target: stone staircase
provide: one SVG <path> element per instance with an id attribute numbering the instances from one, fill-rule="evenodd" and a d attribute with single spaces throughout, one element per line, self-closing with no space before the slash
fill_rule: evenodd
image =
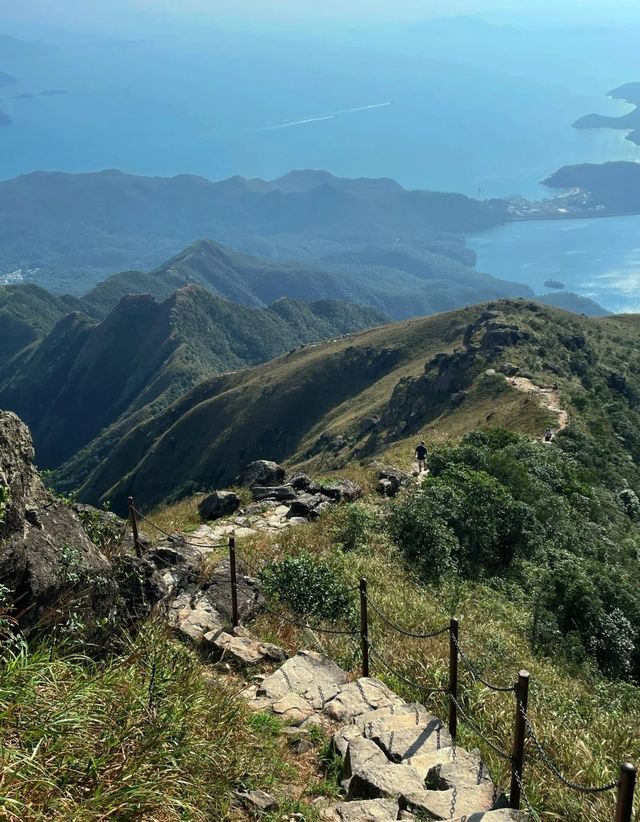
<path id="1" fill-rule="evenodd" d="M 390 822 L 394 820 L 434 819 L 461 822 L 525 822 L 528 817 L 523 813 L 509 809 L 505 797 L 492 781 L 477 750 L 469 752 L 454 745 L 446 726 L 420 704 L 406 702 L 376 678 L 362 678 L 350 682 L 346 673 L 327 657 L 312 651 L 300 651 L 257 685 L 250 686 L 243 693 L 252 709 L 271 712 L 282 720 L 290 731 L 303 732 L 313 725 L 321 725 L 332 734 L 334 750 L 343 758 L 342 785 L 345 792 L 345 801 L 323 807 L 321 813 L 322 822 Z"/>

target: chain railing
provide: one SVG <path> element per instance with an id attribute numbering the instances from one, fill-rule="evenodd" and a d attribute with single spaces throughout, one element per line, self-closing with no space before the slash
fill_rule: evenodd
<path id="1" fill-rule="evenodd" d="M 615 817 L 613 822 L 632 822 L 634 796 L 637 771 L 634 765 L 625 762 L 621 765 L 618 779 L 600 786 L 586 786 L 568 779 L 546 751 L 537 736 L 528 714 L 529 675 L 528 671 L 520 671 L 515 684 L 497 685 L 481 674 L 460 644 L 458 620 L 451 619 L 449 625 L 427 631 L 417 631 L 402 626 L 385 614 L 383 610 L 369 595 L 367 580 L 362 578 L 357 588 L 360 602 L 360 628 L 339 629 L 294 619 L 282 611 L 267 605 L 265 611 L 275 618 L 302 630 L 359 640 L 362 677 L 370 676 L 370 656 L 390 675 L 427 699 L 438 693 L 447 695 L 449 710 L 448 725 L 454 752 L 456 748 L 458 719 L 462 720 L 500 759 L 509 763 L 511 772 L 510 808 L 519 809 L 523 801 L 531 818 L 536 822 L 540 819 L 525 793 L 523 776 L 526 740 L 530 739 L 544 767 L 565 787 L 581 794 L 599 794 L 617 790 Z M 369 608 L 380 621 L 394 632 L 412 639 L 428 640 L 449 634 L 449 677 L 447 686 L 434 686 L 416 682 L 397 669 L 371 641 L 370 632 Z M 461 704 L 459 692 L 459 661 L 474 679 L 492 692 L 513 694 L 515 698 L 514 726 L 511 754 L 489 737 Z M 228 537 L 229 565 L 233 627 L 239 626 L 237 561 L 241 559 L 248 569 L 253 564 L 237 551 L 235 536 Z M 141 556 L 141 545 L 138 528 L 138 520 L 142 520 L 170 539 L 175 537 L 139 511 L 129 497 L 129 522 L 132 530 L 134 546 L 137 556 Z M 196 548 L 210 550 L 222 546 L 226 543 L 199 543 L 181 540 L 183 544 Z"/>

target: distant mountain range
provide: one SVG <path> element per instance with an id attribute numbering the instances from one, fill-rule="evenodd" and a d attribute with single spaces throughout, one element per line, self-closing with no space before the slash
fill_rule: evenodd
<path id="1" fill-rule="evenodd" d="M 505 204 L 501 201 L 477 201 L 461 195 L 406 190 L 390 179 L 343 179 L 318 171 L 293 172 L 275 181 L 249 180 L 239 177 L 220 182 L 184 175 L 172 178 L 137 177 L 112 170 L 93 174 L 36 173 L 0 182 L 0 274 L 20 270 L 38 270 L 35 281 L 52 291 L 81 294 L 106 277 L 123 269 L 153 268 L 203 236 L 230 247 L 277 261 L 292 259 L 334 269 L 357 266 L 352 254 L 365 254 L 368 267 L 377 263 L 377 251 L 410 256 L 413 267 L 422 264 L 446 280 L 453 270 L 472 278 L 475 256 L 464 248 L 463 233 L 497 225 L 505 219 Z"/>

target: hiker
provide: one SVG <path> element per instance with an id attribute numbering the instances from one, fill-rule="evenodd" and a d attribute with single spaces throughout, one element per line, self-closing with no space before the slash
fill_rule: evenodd
<path id="1" fill-rule="evenodd" d="M 423 440 L 419 444 L 416 448 L 415 453 L 415 457 L 418 463 L 419 474 L 426 470 L 427 449 Z"/>
<path id="2" fill-rule="evenodd" d="M 544 441 L 545 443 L 549 443 L 551 442 L 553 438 L 553 434 L 552 430 L 549 428 L 545 431 L 544 437 Z"/>

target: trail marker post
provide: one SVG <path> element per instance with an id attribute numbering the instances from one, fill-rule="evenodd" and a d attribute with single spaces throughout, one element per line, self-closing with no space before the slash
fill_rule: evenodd
<path id="1" fill-rule="evenodd" d="M 239 623 L 238 598 L 237 585 L 237 569 L 236 560 L 235 537 L 230 535 L 229 540 L 230 579 L 231 583 L 232 617 L 233 627 L 238 627 Z"/>
<path id="2" fill-rule="evenodd" d="M 630 763 L 622 763 L 620 770 L 620 779 L 618 787 L 615 822 L 632 822 L 633 818 L 633 803 L 637 772 L 636 767 Z"/>
<path id="3" fill-rule="evenodd" d="M 367 579 L 361 578 L 359 583 L 360 599 L 360 633 L 361 643 L 362 665 L 362 677 L 369 677 L 369 647 L 368 624 L 367 593 Z"/>
<path id="4" fill-rule="evenodd" d="M 141 557 L 141 551 L 135 506 L 133 497 L 129 495 L 128 500 L 129 517 L 133 535 L 134 546 L 135 552 L 137 557 Z"/>
<path id="5" fill-rule="evenodd" d="M 457 618 L 451 618 L 450 623 L 449 684 L 449 717 L 448 721 L 449 731 L 453 741 L 456 741 L 457 729 L 457 707 L 456 703 L 458 695 L 458 640 L 459 626 Z"/>
<path id="6" fill-rule="evenodd" d="M 520 670 L 516 690 L 516 710 L 512 759 L 512 768 L 510 792 L 510 805 L 512 809 L 519 810 L 522 791 L 522 781 L 524 758 L 524 749 L 526 734 L 526 717 L 528 706 L 528 698 L 530 674 L 525 670 Z"/>

